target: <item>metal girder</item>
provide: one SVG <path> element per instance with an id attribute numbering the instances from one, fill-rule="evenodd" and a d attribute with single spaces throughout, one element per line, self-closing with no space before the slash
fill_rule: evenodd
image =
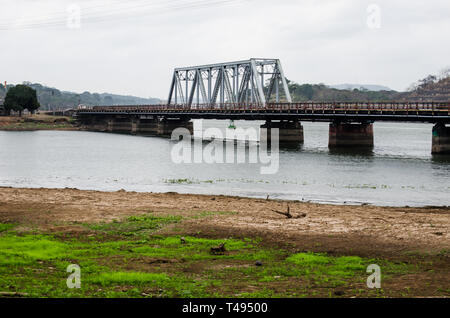
<path id="1" fill-rule="evenodd" d="M 248 92 L 249 80 L 251 75 L 250 72 L 250 67 L 248 66 L 246 66 L 244 70 L 243 78 L 239 89 L 238 96 L 238 103 L 244 103 Z"/>
<path id="2" fill-rule="evenodd" d="M 203 80 L 201 73 L 201 71 L 198 71 L 199 75 L 199 81 L 200 89 L 202 97 L 203 102 L 204 101 L 207 101 L 208 99 L 206 92 L 206 91 Z"/>
<path id="3" fill-rule="evenodd" d="M 223 78 L 222 74 L 222 70 L 221 68 L 218 72 L 217 78 L 216 81 L 211 99 L 207 104 L 211 105 L 215 105 L 216 104 L 217 96 L 218 96 L 221 84 Z"/>
<path id="4" fill-rule="evenodd" d="M 226 93 L 227 98 L 229 102 L 234 103 L 235 103 L 235 99 L 231 86 L 230 81 L 228 73 L 225 77 L 224 75 L 224 81 Z M 225 73 L 227 73 L 226 70 Z"/>
<path id="5" fill-rule="evenodd" d="M 290 94 L 288 86 L 281 64 L 280 60 L 277 60 L 278 72 L 280 77 L 283 84 L 284 91 L 286 96 L 287 102 L 292 103 L 292 99 Z"/>
<path id="6" fill-rule="evenodd" d="M 271 101 L 272 94 L 275 86 L 276 97 L 275 100 L 279 103 L 279 84 L 282 83 L 282 88 L 284 92 L 285 101 L 292 102 L 287 83 L 279 59 L 272 59 L 252 58 L 252 59 L 234 62 L 222 63 L 190 67 L 176 68 L 173 75 L 169 93 L 168 104 L 182 104 L 183 106 L 190 107 L 194 105 L 204 105 L 217 106 L 219 97 L 220 104 L 233 103 L 238 103 L 242 105 L 246 105 L 252 103 L 264 106 Z M 270 75 L 269 82 L 267 86 L 265 84 L 265 75 Z M 194 102 L 196 95 L 196 104 Z"/>
<path id="7" fill-rule="evenodd" d="M 192 88 L 191 86 L 191 91 L 189 97 L 188 104 L 191 105 L 193 101 L 194 95 L 196 91 L 198 80 L 199 75 L 198 74 L 199 72 L 197 71 L 194 78 Z"/>

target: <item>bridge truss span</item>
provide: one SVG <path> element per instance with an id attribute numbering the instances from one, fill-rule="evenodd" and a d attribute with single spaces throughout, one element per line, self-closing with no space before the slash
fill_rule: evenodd
<path id="1" fill-rule="evenodd" d="M 205 107 L 220 107 L 225 104 L 234 104 L 245 105 L 256 104 L 264 106 L 273 99 L 279 103 L 281 94 L 288 103 L 292 102 L 287 83 L 281 63 L 278 59 L 262 59 L 253 58 L 248 60 L 243 61 L 223 63 L 189 67 L 177 68 L 174 71 L 168 97 L 168 105 L 181 105 L 185 107 L 193 107 L 198 108 Z"/>

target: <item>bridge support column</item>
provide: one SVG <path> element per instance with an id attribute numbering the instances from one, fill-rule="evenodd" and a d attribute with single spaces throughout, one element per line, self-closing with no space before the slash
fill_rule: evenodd
<path id="1" fill-rule="evenodd" d="M 344 123 L 334 122 L 330 123 L 329 130 L 329 148 L 344 147 L 365 147 L 369 148 L 373 147 L 374 143 L 373 132 L 373 123 Z"/>
<path id="2" fill-rule="evenodd" d="M 279 121 L 281 122 L 266 121 L 266 123 L 260 127 L 260 137 L 261 141 L 266 140 L 269 144 L 271 140 L 271 128 L 279 128 L 279 143 L 285 145 L 297 145 L 303 143 L 304 141 L 303 127 L 299 121 L 293 120 L 295 121 Z"/>
<path id="3" fill-rule="evenodd" d="M 139 118 L 141 119 L 136 119 L 135 126 L 135 132 L 136 134 L 145 135 L 150 135 L 150 136 L 159 134 L 158 133 L 158 119 L 156 118 Z"/>
<path id="4" fill-rule="evenodd" d="M 192 136 L 193 134 L 193 124 L 191 121 L 183 119 L 162 119 L 164 120 L 158 122 L 157 135 L 166 137 L 170 137 L 172 134 L 173 130 L 177 129 L 178 128 L 185 128 L 189 130 Z"/>
<path id="5" fill-rule="evenodd" d="M 108 131 L 110 132 L 125 133 L 130 133 L 132 130 L 132 119 L 127 117 L 115 117 L 117 118 L 113 118 L 108 121 Z"/>
<path id="6" fill-rule="evenodd" d="M 106 121 L 106 131 L 109 132 L 113 132 L 114 123 L 114 119 L 112 118 L 108 118 Z"/>
<path id="7" fill-rule="evenodd" d="M 95 118 L 82 118 L 79 122 L 82 128 L 87 129 L 85 130 L 93 131 L 108 132 L 109 130 L 109 120 L 107 119 L 100 119 L 93 117 Z"/>
<path id="8" fill-rule="evenodd" d="M 132 118 L 131 121 L 131 134 L 136 135 L 138 131 L 139 121 L 139 119 L 137 118 Z"/>
<path id="9" fill-rule="evenodd" d="M 438 123 L 433 127 L 432 148 L 432 153 L 435 154 L 450 154 L 450 127 L 444 125 L 446 124 L 442 123 Z"/>

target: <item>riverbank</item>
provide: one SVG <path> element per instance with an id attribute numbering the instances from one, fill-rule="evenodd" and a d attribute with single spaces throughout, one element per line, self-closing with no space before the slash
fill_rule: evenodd
<path id="1" fill-rule="evenodd" d="M 29 115 L 20 117 L 14 116 L 0 116 L 0 130 L 9 131 L 24 131 L 47 130 L 80 130 L 75 124 L 75 122 L 73 118 L 65 116 L 57 116 L 41 115 L 37 115 Z"/>
<path id="2" fill-rule="evenodd" d="M 12 257 L 9 262 L 25 262 L 31 276 L 23 276 L 23 271 L 4 263 L 1 269 L 0 291 L 23 292 L 30 295 L 63 297 L 67 296 L 188 297 L 232 297 L 373 296 L 450 296 L 450 270 L 448 266 L 450 258 L 450 208 L 397 208 L 366 206 L 341 206 L 220 196 L 119 192 L 82 191 L 74 189 L 32 189 L 0 188 L 0 222 L 5 230 L 0 237 L 0 255 Z M 68 292 L 60 278 L 65 275 L 63 268 L 67 261 L 81 263 L 90 268 L 85 290 Z M 36 258 L 40 251 L 34 250 L 23 260 L 13 246 L 20 250 L 27 246 L 24 240 L 36 241 L 36 233 L 40 234 L 39 239 L 56 248 Z M 368 289 L 366 285 L 366 264 L 380 264 L 384 276 L 381 290 Z M 35 280 L 37 276 L 48 277 L 42 284 L 59 284 L 53 291 L 31 287 L 29 280 Z M 210 254 L 210 248 L 218 245 L 225 242 L 226 252 L 218 255 Z M 273 211 L 286 212 L 288 203 L 292 219 Z M 74 250 L 63 252 L 63 244 L 70 244 Z M 264 266 L 255 266 L 259 261 Z"/>

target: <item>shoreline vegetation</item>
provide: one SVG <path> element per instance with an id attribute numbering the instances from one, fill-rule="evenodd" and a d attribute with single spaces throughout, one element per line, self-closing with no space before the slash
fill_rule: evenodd
<path id="1" fill-rule="evenodd" d="M 450 208 L 428 207 L 424 208 L 333 205 L 212 195 L 195 195 L 172 193 L 103 192 L 72 189 L 37 189 L 0 187 L 0 296 L 31 297 L 429 297 L 450 297 L 450 221 Z M 68 289 L 66 267 L 71 264 L 78 264 L 81 269 L 81 289 Z M 371 263 L 381 267 L 382 279 L 380 289 L 368 289 L 366 282 L 368 277 L 367 268 Z M 283 212 L 288 210 L 292 217 L 288 218 Z"/>
<path id="2" fill-rule="evenodd" d="M 81 130 L 76 125 L 75 119 L 65 116 L 54 116 L 42 114 L 35 115 L 24 115 L 20 117 L 18 116 L 0 116 L 0 131 L 25 131 L 48 130 Z"/>

